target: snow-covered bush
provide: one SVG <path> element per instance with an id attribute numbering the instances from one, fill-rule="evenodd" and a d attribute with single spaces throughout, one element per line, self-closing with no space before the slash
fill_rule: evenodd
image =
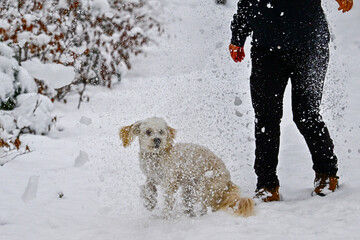
<path id="1" fill-rule="evenodd" d="M 53 106 L 51 100 L 47 97 L 38 93 L 38 89 L 34 80 L 24 68 L 18 65 L 17 61 L 13 57 L 14 53 L 12 49 L 0 42 L 0 99 L 1 103 L 0 114 L 0 130 L 1 134 L 0 139 L 3 140 L 8 137 L 6 133 L 17 135 L 25 131 L 37 134 L 45 134 L 49 131 L 52 124 L 52 118 L 51 113 Z"/>
<path id="2" fill-rule="evenodd" d="M 16 56 L 19 62 L 35 57 L 45 63 L 54 62 L 74 67 L 76 74 L 75 83 L 85 83 L 106 85 L 110 87 L 112 81 L 119 81 L 123 68 L 131 68 L 131 56 L 141 53 L 144 45 L 150 41 L 150 29 L 154 29 L 157 33 L 162 31 L 159 24 L 150 14 L 150 1 L 140 0 L 81 0 L 77 1 L 69 0 L 3 0 L 0 6 L 0 40 L 11 44 L 16 51 Z"/>
<path id="3" fill-rule="evenodd" d="M 45 134 L 49 131 L 52 124 L 52 118 L 51 113 L 53 109 L 53 105 L 50 99 L 41 94 L 31 93 L 19 95 L 17 99 L 17 107 L 13 110 L 13 115 L 16 121 L 17 128 L 24 129 L 36 134 Z"/>
<path id="4" fill-rule="evenodd" d="M 33 92 L 37 92 L 37 86 L 32 78 L 25 69 L 18 65 L 16 61 L 13 57 L 14 53 L 11 48 L 4 44 L 0 42 L 0 97 L 0 110 L 11 110 L 15 107 L 16 103 L 16 98 L 19 94 L 24 93 Z"/>

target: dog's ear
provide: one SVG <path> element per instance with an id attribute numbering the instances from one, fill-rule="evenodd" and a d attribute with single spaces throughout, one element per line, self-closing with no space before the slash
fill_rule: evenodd
<path id="1" fill-rule="evenodd" d="M 129 126 L 126 126 L 120 129 L 119 136 L 123 143 L 123 146 L 126 147 L 128 146 L 133 142 L 134 138 L 140 134 L 140 126 L 141 122 L 137 122 Z"/>
<path id="2" fill-rule="evenodd" d="M 170 138 L 173 140 L 175 139 L 176 134 L 176 130 L 174 128 L 168 127 L 169 137 Z"/>
<path id="3" fill-rule="evenodd" d="M 174 128 L 168 127 L 167 130 L 168 130 L 167 145 L 167 149 L 171 149 L 173 145 L 176 134 L 176 130 Z"/>

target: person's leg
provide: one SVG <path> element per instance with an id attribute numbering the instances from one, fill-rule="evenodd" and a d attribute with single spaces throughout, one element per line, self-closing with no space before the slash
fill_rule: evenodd
<path id="1" fill-rule="evenodd" d="M 252 61 L 252 71 L 250 79 L 251 94 L 252 102 L 255 113 L 255 141 L 256 145 L 254 170 L 258 178 L 257 187 L 258 190 L 262 188 L 273 189 L 279 187 L 279 181 L 276 172 L 278 161 L 280 130 L 280 123 L 283 112 L 283 97 L 289 75 L 284 61 L 280 54 L 272 52 L 268 50 L 253 48 L 251 53 Z"/>
<path id="2" fill-rule="evenodd" d="M 297 54 L 298 58 L 293 62 L 294 66 L 294 70 L 291 77 L 292 85 L 292 97 L 293 117 L 296 124 L 301 133 L 304 137 L 312 156 L 314 171 L 318 174 L 323 174 L 329 176 L 336 176 L 337 170 L 337 158 L 334 153 L 334 146 L 328 130 L 320 114 L 320 106 L 329 57 L 329 51 L 327 46 L 306 50 L 303 49 L 301 53 Z"/>

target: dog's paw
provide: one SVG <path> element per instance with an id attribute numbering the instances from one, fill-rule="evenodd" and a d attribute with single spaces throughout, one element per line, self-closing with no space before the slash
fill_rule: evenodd
<path id="1" fill-rule="evenodd" d="M 141 188 L 140 195 L 143 200 L 143 205 L 150 211 L 152 210 L 156 207 L 157 203 L 157 193 L 156 189 L 154 185 L 144 184 L 146 185 L 141 186 Z"/>
<path id="2" fill-rule="evenodd" d="M 143 195 L 141 196 L 143 200 L 143 204 L 147 210 L 151 211 L 155 208 L 157 204 L 157 200 L 156 196 Z"/>
<path id="3" fill-rule="evenodd" d="M 147 210 L 151 211 L 156 207 L 157 203 L 157 202 L 156 198 L 152 199 L 146 199 L 148 198 L 144 199 L 143 205 L 144 205 Z"/>
<path id="4" fill-rule="evenodd" d="M 196 215 L 194 211 L 192 210 L 194 209 L 186 209 L 188 210 L 184 210 L 184 212 L 183 212 L 185 216 L 189 217 L 190 218 L 196 217 Z"/>
<path id="5" fill-rule="evenodd" d="M 169 220 L 173 218 L 171 214 L 171 212 L 168 208 L 164 208 L 162 212 L 162 218 L 165 220 Z"/>

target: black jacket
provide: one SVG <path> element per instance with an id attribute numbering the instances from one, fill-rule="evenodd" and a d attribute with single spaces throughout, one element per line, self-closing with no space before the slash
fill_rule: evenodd
<path id="1" fill-rule="evenodd" d="M 245 41 L 248 36 L 253 33 L 252 45 L 274 49 L 295 48 L 301 48 L 307 46 L 315 46 L 328 44 L 330 37 L 328 26 L 321 4 L 321 0 L 240 0 L 238 4 L 238 10 L 231 23 L 232 36 L 231 43 L 237 46 L 244 46 Z"/>

